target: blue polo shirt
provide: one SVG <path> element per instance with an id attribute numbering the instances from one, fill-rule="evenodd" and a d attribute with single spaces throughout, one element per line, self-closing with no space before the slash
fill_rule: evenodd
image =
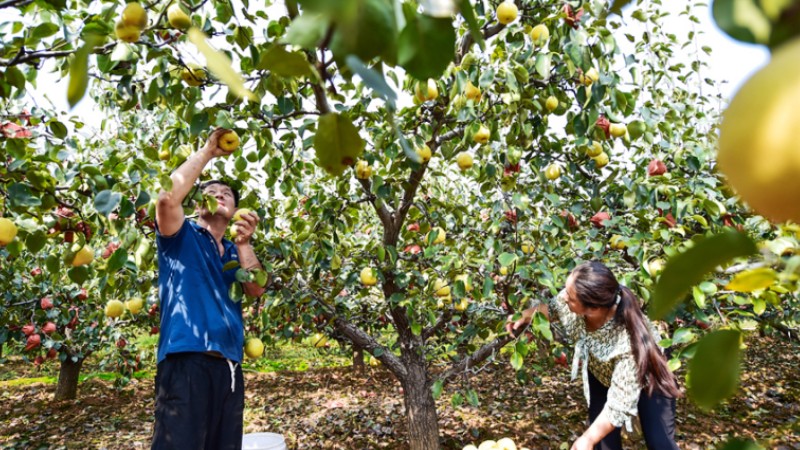
<path id="1" fill-rule="evenodd" d="M 243 343 L 244 335 L 241 302 L 233 302 L 228 293 L 235 280 L 236 267 L 223 271 L 225 264 L 231 261 L 239 261 L 235 244 L 223 238 L 224 255 L 220 256 L 218 247 L 212 235 L 193 221 L 187 219 L 175 235 L 166 238 L 157 232 L 157 241 L 159 269 L 160 327 L 157 359 L 159 364 L 169 353 L 217 351 L 230 360 L 241 362 L 243 355 Z"/>

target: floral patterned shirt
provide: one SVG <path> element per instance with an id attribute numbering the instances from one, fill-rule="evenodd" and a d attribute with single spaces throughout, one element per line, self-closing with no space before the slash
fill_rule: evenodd
<path id="1" fill-rule="evenodd" d="M 638 381 L 636 364 L 633 357 L 629 335 L 624 325 L 611 320 L 595 331 L 588 331 L 583 317 L 572 312 L 567 305 L 565 294 L 563 290 L 549 304 L 550 317 L 560 321 L 569 340 L 574 343 L 575 349 L 572 366 L 572 379 L 576 378 L 580 366 L 582 366 L 582 378 L 585 397 L 588 405 L 590 401 L 588 374 L 589 370 L 604 386 L 609 387 L 606 404 L 600 414 L 616 427 L 626 426 L 628 431 L 632 431 L 631 420 L 638 415 L 637 406 L 642 387 Z M 648 322 L 651 332 L 658 342 L 658 333 L 652 323 Z"/>

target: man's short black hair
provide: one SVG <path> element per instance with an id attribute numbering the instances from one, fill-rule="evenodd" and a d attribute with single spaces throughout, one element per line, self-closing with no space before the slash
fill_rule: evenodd
<path id="1" fill-rule="evenodd" d="M 230 188 L 234 196 L 235 206 L 238 207 L 240 196 L 238 190 L 225 181 L 214 179 L 203 182 L 200 186 L 201 193 L 204 192 L 206 188 L 212 185 L 219 184 Z"/>

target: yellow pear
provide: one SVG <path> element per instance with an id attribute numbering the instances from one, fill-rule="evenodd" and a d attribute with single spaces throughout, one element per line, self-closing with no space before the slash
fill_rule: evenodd
<path id="1" fill-rule="evenodd" d="M 455 277 L 455 281 L 460 281 L 464 284 L 465 290 L 467 293 L 471 292 L 473 288 L 469 277 L 465 274 L 460 274 Z"/>
<path id="2" fill-rule="evenodd" d="M 0 246 L 5 246 L 12 242 L 16 236 L 18 231 L 17 226 L 10 220 L 6 218 L 0 218 Z"/>
<path id="3" fill-rule="evenodd" d="M 527 241 L 522 244 L 521 249 L 524 254 L 531 254 L 534 250 L 534 244 L 529 241 Z"/>
<path id="4" fill-rule="evenodd" d="M 595 161 L 597 169 L 605 167 L 609 162 L 609 156 L 605 152 L 601 152 L 598 156 L 593 158 L 594 162 Z"/>
<path id="5" fill-rule="evenodd" d="M 432 155 L 431 150 L 428 146 L 428 145 L 424 143 L 422 147 L 418 147 L 415 151 L 420 157 L 422 163 L 426 163 L 430 160 Z"/>
<path id="6" fill-rule="evenodd" d="M 481 124 L 477 132 L 473 136 L 473 142 L 480 144 L 485 144 L 489 141 L 491 133 L 489 129 L 482 124 Z"/>
<path id="7" fill-rule="evenodd" d="M 539 46 L 544 44 L 548 40 L 550 36 L 549 28 L 544 24 L 540 24 L 533 27 L 530 33 L 530 36 L 535 46 Z"/>
<path id="8" fill-rule="evenodd" d="M 499 269 L 499 271 L 500 275 L 505 276 L 508 274 L 508 268 L 505 266 L 501 266 Z"/>
<path id="9" fill-rule="evenodd" d="M 464 89 L 464 95 L 468 100 L 472 100 L 475 102 L 479 102 L 481 98 L 481 92 L 480 88 L 472 84 L 471 81 L 468 81 Z"/>
<path id="10" fill-rule="evenodd" d="M 545 107 L 549 113 L 557 109 L 559 105 L 559 103 L 558 99 L 554 96 L 549 96 L 546 100 L 545 105 Z"/>
<path id="11" fill-rule="evenodd" d="M 789 220 L 800 223 L 800 140 L 797 135 L 800 125 L 800 77 L 800 38 L 796 37 L 775 49 L 768 64 L 753 75 L 736 94 L 724 114 L 720 128 L 718 162 L 721 170 L 726 176 L 730 184 L 746 203 L 758 213 L 774 221 L 782 222 Z"/>
<path id="12" fill-rule="evenodd" d="M 609 131 L 612 137 L 618 138 L 624 136 L 627 132 L 627 128 L 625 124 L 613 123 L 609 125 Z"/>
<path id="13" fill-rule="evenodd" d="M 147 11 L 138 3 L 133 2 L 127 4 L 122 13 L 121 20 L 126 26 L 132 26 L 140 30 L 142 30 L 147 27 Z"/>
<path id="14" fill-rule="evenodd" d="M 111 300 L 107 302 L 104 312 L 106 316 L 110 318 L 117 318 L 121 316 L 124 312 L 124 306 L 122 302 L 118 300 Z"/>
<path id="15" fill-rule="evenodd" d="M 598 71 L 594 68 L 590 68 L 586 73 L 579 73 L 579 81 L 587 87 L 591 85 L 599 80 L 599 75 Z"/>
<path id="16" fill-rule="evenodd" d="M 450 287 L 445 280 L 441 279 L 442 278 L 437 278 L 434 282 L 433 287 L 434 295 L 441 297 L 446 297 L 450 295 Z"/>
<path id="17" fill-rule="evenodd" d="M 612 249 L 621 250 L 626 248 L 626 245 L 621 235 L 614 235 L 610 238 L 609 242 L 610 246 Z"/>
<path id="18" fill-rule="evenodd" d="M 551 181 L 557 180 L 561 175 L 562 170 L 560 166 L 554 163 L 555 164 L 551 164 L 546 168 L 545 173 L 546 178 Z"/>
<path id="19" fill-rule="evenodd" d="M 603 148 L 601 143 L 597 141 L 593 141 L 591 145 L 589 145 L 586 149 L 586 155 L 592 158 L 598 157 L 602 152 L 603 154 Z"/>
<path id="20" fill-rule="evenodd" d="M 128 300 L 125 304 L 126 308 L 132 313 L 130 314 L 136 314 L 141 311 L 144 305 L 143 299 L 139 297 L 135 297 Z"/>
<path id="21" fill-rule="evenodd" d="M 264 351 L 264 345 L 262 341 L 258 338 L 250 338 L 246 340 L 244 352 L 250 358 L 255 359 L 261 357 Z"/>
<path id="22" fill-rule="evenodd" d="M 366 267 L 361 270 L 360 275 L 360 280 L 363 285 L 368 286 L 373 286 L 377 284 L 377 276 L 373 273 L 373 269 L 369 267 Z"/>
<path id="23" fill-rule="evenodd" d="M 79 249 L 71 262 L 72 266 L 77 267 L 82 266 L 88 264 L 92 262 L 94 258 L 94 253 L 92 249 L 87 245 L 85 245 Z"/>
<path id="24" fill-rule="evenodd" d="M 460 152 L 457 156 L 456 161 L 457 159 L 457 164 L 461 171 L 465 171 L 473 166 L 473 158 L 471 154 L 467 152 Z"/>
<path id="25" fill-rule="evenodd" d="M 167 17 L 169 22 L 172 27 L 178 29 L 182 30 L 190 27 L 192 23 L 190 16 L 185 12 L 180 4 L 176 2 L 171 5 L 170 6 L 167 11 Z"/>
<path id="26" fill-rule="evenodd" d="M 498 22 L 502 24 L 506 25 L 516 20 L 518 16 L 518 10 L 517 5 L 510 1 L 505 1 L 497 7 L 496 14 Z"/>
<path id="27" fill-rule="evenodd" d="M 137 26 L 127 25 L 121 21 L 116 23 L 115 30 L 115 34 L 119 40 L 125 42 L 130 43 L 134 43 L 138 41 L 140 37 L 140 30 Z"/>
<path id="28" fill-rule="evenodd" d="M 184 67 L 181 73 L 181 77 L 184 82 L 190 86 L 199 86 L 204 84 L 206 77 L 206 73 L 204 69 L 200 66 L 196 64 L 189 64 L 185 67 Z"/>
<path id="29" fill-rule="evenodd" d="M 356 164 L 355 168 L 356 174 L 357 179 L 369 179 L 372 174 L 372 169 L 368 162 L 364 160 L 359 160 Z"/>
<path id="30" fill-rule="evenodd" d="M 437 84 L 434 79 L 428 79 L 427 82 L 417 82 L 415 85 L 415 97 L 420 103 L 428 101 L 435 100 L 439 96 Z"/>
<path id="31" fill-rule="evenodd" d="M 462 312 L 468 309 L 469 303 L 467 299 L 468 298 L 462 298 L 459 302 L 454 305 L 454 307 L 457 311 Z"/>
<path id="32" fill-rule="evenodd" d="M 240 143 L 240 139 L 237 133 L 233 130 L 229 130 L 228 132 L 219 137 L 218 146 L 224 151 L 229 153 L 234 151 L 239 148 Z"/>
<path id="33" fill-rule="evenodd" d="M 432 243 L 433 245 L 437 245 L 442 243 L 444 242 L 446 238 L 446 234 L 445 230 L 440 227 L 437 227 L 433 229 L 427 234 L 429 235 L 435 231 L 438 233 L 436 237 Z"/>
<path id="34" fill-rule="evenodd" d="M 517 446 L 516 445 L 512 439 L 505 437 L 507 438 L 502 438 L 496 442 L 496 448 L 499 450 L 517 450 Z"/>

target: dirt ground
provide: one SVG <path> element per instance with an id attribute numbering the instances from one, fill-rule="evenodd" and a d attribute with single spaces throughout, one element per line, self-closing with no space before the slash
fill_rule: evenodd
<path id="1" fill-rule="evenodd" d="M 369 369 L 365 375 L 354 374 L 348 367 L 300 372 L 246 373 L 245 433 L 269 431 L 283 433 L 290 449 L 407 449 L 404 411 L 399 385 L 384 369 Z M 0 367 L 0 372 L 17 371 L 18 379 L 0 382 L 0 449 L 148 449 L 153 422 L 153 381 L 151 377 L 135 380 L 121 390 L 113 387 L 112 383 L 95 378 L 80 384 L 77 401 L 53 402 L 54 383 L 19 382 L 19 378 L 38 376 L 31 366 L 13 359 Z M 565 449 L 582 431 L 586 410 L 579 381 L 570 381 L 566 369 L 553 369 L 545 375 L 541 386 L 515 384 L 513 371 L 507 363 L 497 363 L 471 379 L 480 396 L 481 407 L 451 407 L 449 387 L 439 399 L 439 419 L 444 448 L 460 449 L 463 445 L 506 436 L 532 449 Z M 678 404 L 678 444 L 683 449 L 711 449 L 733 436 L 755 439 L 768 449 L 800 449 L 800 345 L 766 339 L 750 346 L 746 353 L 740 390 L 735 397 L 712 412 L 703 412 L 684 398 Z M 625 448 L 645 448 L 637 436 L 629 436 Z"/>

